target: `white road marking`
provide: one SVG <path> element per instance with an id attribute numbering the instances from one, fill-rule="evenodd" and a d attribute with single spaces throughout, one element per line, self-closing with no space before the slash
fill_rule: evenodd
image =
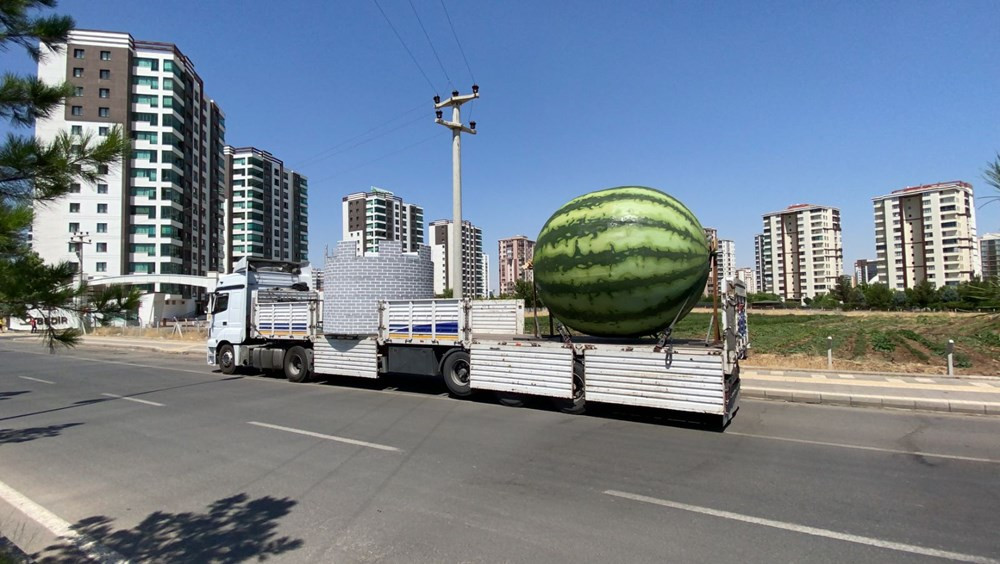
<path id="1" fill-rule="evenodd" d="M 117 399 L 121 399 L 153 406 L 164 407 L 164 404 L 130 397 L 107 393 L 102 393 L 101 395 Z"/>
<path id="2" fill-rule="evenodd" d="M 820 379 L 823 380 L 827 379 L 827 376 L 823 374 L 812 374 L 812 377 L 816 379 Z"/>
<path id="3" fill-rule="evenodd" d="M 851 374 L 840 374 L 838 375 L 840 378 L 847 379 L 855 379 L 855 376 Z"/>
<path id="4" fill-rule="evenodd" d="M 994 388 L 991 384 L 983 382 L 969 382 L 970 385 L 982 388 Z"/>
<path id="5" fill-rule="evenodd" d="M 885 381 L 865 380 L 855 380 L 850 383 L 850 386 L 884 388 L 904 388 L 941 391 L 971 391 L 966 384 L 956 385 L 947 385 L 943 384 L 931 385 L 916 383 L 895 383 L 889 384 Z M 778 377 L 768 375 L 752 374 L 743 378 L 747 382 L 771 382 L 794 383 L 812 383 L 818 385 L 845 385 L 838 380 L 822 380 L 811 377 L 800 377 L 796 376 Z M 989 393 L 1000 393 L 1000 389 L 987 386 L 977 391 Z"/>
<path id="6" fill-rule="evenodd" d="M 886 378 L 886 381 L 889 382 L 899 384 L 904 384 L 908 383 L 904 380 L 899 378 Z"/>
<path id="7" fill-rule="evenodd" d="M 72 529 L 70 524 L 53 513 L 20 493 L 5 483 L 0 482 L 0 497 L 16 509 L 48 530 L 55 535 L 71 542 L 84 553 L 95 561 L 104 563 L 111 562 L 122 563 L 129 562 L 123 556 Z"/>
<path id="8" fill-rule="evenodd" d="M 26 376 L 19 376 L 19 378 L 26 380 L 43 383 L 48 384 L 55 384 L 55 382 L 50 381 L 42 379 Z"/>
<path id="9" fill-rule="evenodd" d="M 360 446 L 381 450 L 393 452 L 402 452 L 401 449 L 395 447 L 353 439 L 331 435 L 324 434 L 282 426 L 253 421 L 246 422 L 252 425 L 294 433 L 312 437 L 318 438 Z"/>
<path id="10" fill-rule="evenodd" d="M 729 435 L 804 444 L 842 448 L 898 454 L 913 455 L 928 458 L 938 458 L 974 462 L 1000 464 L 1000 460 L 994 459 L 915 451 L 909 451 L 898 449 L 890 449 L 878 447 L 829 442 L 773 436 L 728 431 L 724 434 Z"/>
<path id="11" fill-rule="evenodd" d="M 937 382 L 933 379 L 929 378 L 918 377 L 913 379 L 916 381 L 922 383 L 926 383 L 933 384 Z"/>
<path id="12" fill-rule="evenodd" d="M 996 564 L 1000 561 L 987 557 L 942 550 L 846 533 L 810 526 L 764 518 L 700 506 L 682 503 L 631 493 L 605 489 L 604 494 L 617 497 L 705 515 L 763 526 L 804 534 L 914 554 L 974 563 Z"/>

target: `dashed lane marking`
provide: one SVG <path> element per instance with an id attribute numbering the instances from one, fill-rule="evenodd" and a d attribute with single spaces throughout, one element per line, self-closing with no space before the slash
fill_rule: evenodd
<path id="1" fill-rule="evenodd" d="M 19 376 L 19 378 L 26 380 L 42 383 L 47 384 L 55 384 L 55 382 L 50 381 L 38 378 L 31 377 L 27 376 Z"/>
<path id="2" fill-rule="evenodd" d="M 394 452 L 402 452 L 401 449 L 391 446 L 332 435 L 325 434 L 271 424 L 253 421 L 249 421 L 248 424 L 266 428 L 284 431 L 317 438 L 380 450 Z"/>
<path id="3" fill-rule="evenodd" d="M 103 396 L 130 401 L 143 404 L 160 407 L 164 407 L 165 404 L 140 399 L 131 397 L 108 393 L 102 393 L 101 395 Z"/>

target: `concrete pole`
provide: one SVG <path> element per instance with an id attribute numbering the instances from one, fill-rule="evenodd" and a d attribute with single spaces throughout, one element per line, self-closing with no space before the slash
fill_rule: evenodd
<path id="1" fill-rule="evenodd" d="M 832 351 L 833 344 L 833 340 L 832 336 L 828 336 L 828 369 L 832 370 L 833 366 Z"/>
<path id="2" fill-rule="evenodd" d="M 954 364 L 953 359 L 954 353 L 954 340 L 949 338 L 947 346 L 947 373 L 950 377 L 954 375 Z"/>
<path id="3" fill-rule="evenodd" d="M 462 243 L 463 239 L 462 224 L 461 165 L 461 129 L 452 129 L 453 139 L 453 230 L 451 243 L 450 264 L 450 273 L 453 291 L 453 299 L 463 299 L 463 260 Z M 456 104 L 453 108 L 453 114 L 452 119 L 453 123 L 461 123 L 460 114 L 460 105 Z"/>

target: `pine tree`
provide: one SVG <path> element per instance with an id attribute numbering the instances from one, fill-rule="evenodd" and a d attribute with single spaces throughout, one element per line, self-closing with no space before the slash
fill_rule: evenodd
<path id="1" fill-rule="evenodd" d="M 0 316 L 25 318 L 32 309 L 44 312 L 60 309 L 89 313 L 102 320 L 125 316 L 138 309 L 138 292 L 121 288 L 109 288 L 100 292 L 89 292 L 83 282 L 75 283 L 77 271 L 71 263 L 45 264 L 28 244 L 28 233 L 32 223 L 34 205 L 52 202 L 68 194 L 73 183 L 97 183 L 111 169 L 119 165 L 131 146 L 118 125 L 100 139 L 63 132 L 50 142 L 42 142 L 30 136 L 9 133 L 0 145 Z M 47 49 L 55 51 L 63 49 L 75 22 L 69 16 L 37 15 L 39 10 L 56 7 L 56 0 L 0 0 L 0 51 L 15 45 L 24 48 L 34 61 L 42 60 Z M 73 92 L 70 83 L 47 84 L 37 78 L 6 73 L 0 80 L 0 116 L 16 127 L 27 128 L 64 107 L 64 101 Z M 80 333 L 77 329 L 57 330 L 47 323 L 42 326 L 44 337 L 51 350 L 56 343 L 71 345 L 77 342 Z"/>

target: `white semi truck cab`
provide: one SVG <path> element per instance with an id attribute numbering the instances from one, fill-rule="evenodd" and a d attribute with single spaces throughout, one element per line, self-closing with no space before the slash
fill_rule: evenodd
<path id="1" fill-rule="evenodd" d="M 304 382 L 316 375 L 328 377 L 378 378 L 389 373 L 442 377 L 452 396 L 465 397 L 478 390 L 493 391 L 505 405 L 520 405 L 523 398 L 533 396 L 549 397 L 565 413 L 581 413 L 588 402 L 650 407 L 713 416 L 723 428 L 739 409 L 740 363 L 749 349 L 745 287 L 741 281 L 725 281 L 720 310 L 721 342 L 668 339 L 668 333 L 657 339 L 601 339 L 564 333 L 561 337 L 539 338 L 524 334 L 524 305 L 522 300 L 464 300 L 450 299 L 384 300 L 372 304 L 378 311 L 378 327 L 367 334 L 351 335 L 324 333 L 322 319 L 324 297 L 307 286 L 309 278 L 296 263 L 243 258 L 233 273 L 222 278 L 210 300 L 211 323 L 207 346 L 207 362 L 229 375 L 244 367 L 270 372 L 282 372 L 292 382 Z"/>

